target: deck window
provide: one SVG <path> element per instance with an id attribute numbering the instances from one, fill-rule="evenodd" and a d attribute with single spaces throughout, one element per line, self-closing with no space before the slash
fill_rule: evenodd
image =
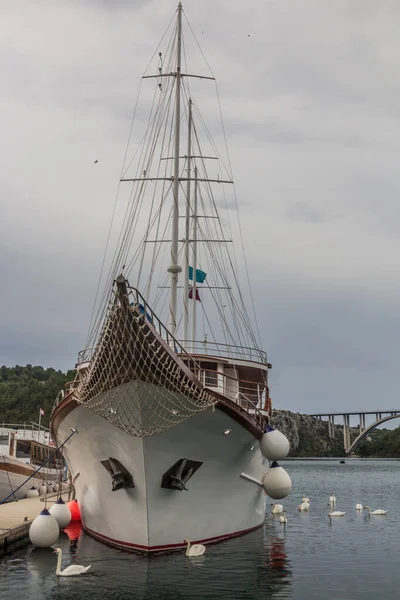
<path id="1" fill-rule="evenodd" d="M 29 443 L 21 441 L 17 441 L 17 445 L 16 456 L 17 458 L 30 459 L 31 457 L 31 448 Z"/>
<path id="2" fill-rule="evenodd" d="M 218 387 L 218 379 L 217 364 L 213 363 L 202 363 L 201 365 L 204 375 L 204 385 L 208 387 Z"/>

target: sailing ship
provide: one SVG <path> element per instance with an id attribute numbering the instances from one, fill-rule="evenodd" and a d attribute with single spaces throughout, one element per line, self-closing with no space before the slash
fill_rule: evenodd
<path id="1" fill-rule="evenodd" d="M 79 352 L 76 378 L 58 395 L 52 414 L 51 433 L 59 446 L 76 429 L 63 451 L 75 487 L 84 529 L 95 538 L 121 548 L 146 552 L 171 550 L 187 546 L 186 541 L 211 543 L 249 532 L 263 525 L 266 499 L 262 481 L 269 465 L 258 444 L 267 430 L 271 407 L 268 384 L 269 361 L 254 331 L 248 309 L 253 302 L 241 291 L 237 247 L 233 243 L 232 206 L 236 204 L 230 172 L 216 146 L 193 94 L 194 84 L 215 82 L 213 74 L 206 71 L 194 76 L 184 68 L 186 56 L 182 26 L 185 16 L 180 3 L 173 23 L 162 39 L 166 52 L 158 52 L 142 79 L 151 86 L 150 114 L 133 158 L 126 158 L 120 185 L 130 188 L 118 243 L 107 277 L 103 271 L 104 292 L 95 305 L 87 348 Z M 246 271 L 245 261 L 239 266 Z"/>
<path id="2" fill-rule="evenodd" d="M 60 471 L 63 465 L 62 457 L 56 450 L 50 438 L 49 429 L 34 423 L 28 424 L 10 424 L 2 423 L 0 427 L 0 503 L 6 500 L 10 501 L 22 499 L 32 487 L 39 488 L 44 484 L 50 491 L 60 477 Z M 38 471 L 38 467 L 46 463 L 44 467 Z"/>

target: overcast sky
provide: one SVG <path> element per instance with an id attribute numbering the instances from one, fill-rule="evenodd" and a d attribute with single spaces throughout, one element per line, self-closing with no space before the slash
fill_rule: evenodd
<path id="1" fill-rule="evenodd" d="M 396 0 L 379 3 L 374 0 L 246 0 L 186 0 L 184 10 L 217 77 L 239 203 L 243 206 L 243 228 L 263 342 L 273 366 L 270 385 L 274 406 L 303 412 L 348 409 L 400 408 L 397 365 L 400 358 L 400 207 L 399 203 L 400 97 L 400 3 Z M 109 222 L 139 80 L 176 7 L 176 1 L 100 0 L 73 1 L 3 0 L 0 26 L 1 102 L 0 364 L 40 364 L 66 370 L 74 365 L 78 351 L 84 346 Z"/>

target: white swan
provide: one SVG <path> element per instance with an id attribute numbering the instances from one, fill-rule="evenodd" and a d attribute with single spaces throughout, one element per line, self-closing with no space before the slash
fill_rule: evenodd
<path id="1" fill-rule="evenodd" d="M 310 504 L 310 499 L 307 497 L 303 495 L 302 499 L 302 503 L 305 503 L 303 502 Z"/>
<path id="2" fill-rule="evenodd" d="M 201 556 L 204 554 L 206 549 L 204 545 L 200 544 L 197 544 L 191 545 L 189 540 L 183 540 L 188 543 L 187 544 L 186 552 L 186 556 L 190 557 L 194 557 Z"/>
<path id="3" fill-rule="evenodd" d="M 306 502 L 302 502 L 298 507 L 298 511 L 303 512 L 309 511 L 310 505 L 310 504 Z"/>
<path id="4" fill-rule="evenodd" d="M 368 509 L 369 515 L 383 516 L 387 514 L 387 510 L 377 509 L 373 511 L 372 512 L 369 506 L 364 506 L 364 509 Z"/>
<path id="5" fill-rule="evenodd" d="M 355 510 L 363 510 L 363 505 L 359 503 L 357 503 L 355 508 L 357 509 Z"/>
<path id="6" fill-rule="evenodd" d="M 279 517 L 279 522 L 285 524 L 287 523 L 286 510 L 283 510 L 283 512 Z"/>
<path id="7" fill-rule="evenodd" d="M 56 573 L 57 576 L 71 576 L 80 575 L 87 572 L 90 569 L 91 565 L 86 567 L 79 565 L 71 565 L 67 567 L 62 571 L 60 571 L 61 564 L 62 560 L 62 550 L 59 548 L 55 548 L 54 553 L 58 554 Z"/>
<path id="8" fill-rule="evenodd" d="M 272 514 L 278 514 L 282 513 L 284 509 L 282 504 L 271 504 L 272 508 L 273 507 L 271 511 Z"/>
<path id="9" fill-rule="evenodd" d="M 329 512 L 328 515 L 330 518 L 333 517 L 341 517 L 345 515 L 345 512 L 339 511 L 332 511 L 334 512 Z"/>
<path id="10" fill-rule="evenodd" d="M 336 498 L 334 494 L 334 492 L 332 492 L 332 494 L 329 499 L 329 503 L 331 504 L 335 504 L 336 502 Z"/>

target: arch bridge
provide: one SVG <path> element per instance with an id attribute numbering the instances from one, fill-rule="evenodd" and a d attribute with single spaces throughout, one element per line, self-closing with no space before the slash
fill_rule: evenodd
<path id="1" fill-rule="evenodd" d="M 381 424 L 393 419 L 400 418 L 400 409 L 398 410 L 381 410 L 377 411 L 329 413 L 329 412 L 315 414 L 309 415 L 321 420 L 324 418 L 328 418 L 328 426 L 329 436 L 331 439 L 335 438 L 335 417 L 343 419 L 343 427 L 344 449 L 347 454 L 351 454 L 359 442 L 371 431 Z M 359 420 L 358 422 L 359 434 L 355 440 L 351 443 L 350 430 L 350 417 L 357 416 Z M 372 424 L 366 426 L 366 415 L 373 415 L 375 419 Z"/>

